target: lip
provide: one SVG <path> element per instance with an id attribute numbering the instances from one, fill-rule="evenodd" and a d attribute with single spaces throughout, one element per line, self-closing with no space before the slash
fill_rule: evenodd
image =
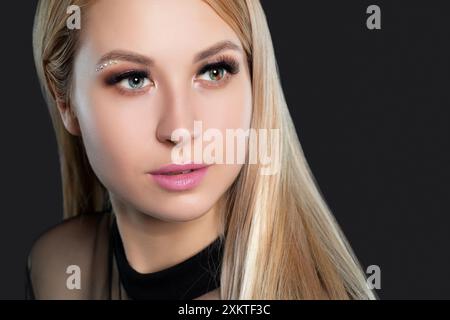
<path id="1" fill-rule="evenodd" d="M 192 189 L 199 185 L 205 176 L 210 165 L 200 164 L 188 164 L 180 165 L 174 164 L 170 164 L 155 171 L 149 172 L 149 175 L 163 188 L 170 191 L 180 191 Z M 188 173 L 183 173 L 171 175 L 166 174 L 171 173 L 188 170 L 195 170 Z"/>

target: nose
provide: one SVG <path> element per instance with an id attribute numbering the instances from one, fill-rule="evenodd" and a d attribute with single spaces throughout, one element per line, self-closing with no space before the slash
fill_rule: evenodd
<path id="1" fill-rule="evenodd" d="M 160 93 L 161 110 L 158 123 L 156 130 L 156 137 L 158 141 L 164 144 L 175 145 L 188 142 L 180 138 L 176 139 L 172 139 L 172 134 L 175 130 L 183 128 L 189 132 L 190 139 L 193 140 L 197 138 L 198 133 L 194 132 L 194 120 L 198 120 L 195 117 L 195 109 L 192 100 L 192 96 L 188 86 L 179 86 L 165 87 L 160 86 L 159 94 Z"/>

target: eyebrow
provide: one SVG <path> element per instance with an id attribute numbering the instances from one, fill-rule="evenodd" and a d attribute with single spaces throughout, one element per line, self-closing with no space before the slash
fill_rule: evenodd
<path id="1" fill-rule="evenodd" d="M 152 59 L 143 55 L 137 53 L 121 50 L 114 50 L 103 55 L 97 63 L 97 66 L 100 66 L 111 61 L 117 60 L 133 62 L 139 64 L 151 66 L 154 63 Z"/>
<path id="2" fill-rule="evenodd" d="M 143 65 L 150 66 L 154 64 L 153 59 L 144 55 L 128 51 L 122 50 L 113 50 L 103 55 L 98 61 L 97 66 L 100 66 L 111 61 L 118 60 L 123 61 L 127 61 Z M 217 54 L 220 52 L 227 50 L 232 50 L 242 52 L 242 48 L 235 43 L 229 40 L 225 40 L 219 42 L 200 52 L 196 54 L 193 60 L 193 63 L 196 63 L 209 57 Z"/>
<path id="3" fill-rule="evenodd" d="M 216 54 L 222 51 L 229 50 L 233 50 L 237 51 L 242 52 L 242 50 L 240 46 L 229 40 L 225 40 L 217 43 L 203 51 L 202 51 L 195 56 L 193 62 L 196 63 L 207 58 Z"/>

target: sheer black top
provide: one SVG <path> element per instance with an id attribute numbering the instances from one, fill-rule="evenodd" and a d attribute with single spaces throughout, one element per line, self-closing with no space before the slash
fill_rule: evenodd
<path id="1" fill-rule="evenodd" d="M 68 219 L 42 234 L 35 242 L 29 254 L 26 272 L 26 295 L 28 299 L 168 299 L 194 299 L 219 287 L 220 283 L 220 270 L 223 252 L 223 238 L 219 237 L 199 252 L 182 262 L 160 271 L 145 274 L 137 272 L 128 263 L 114 214 L 106 212 L 99 212 Z"/>

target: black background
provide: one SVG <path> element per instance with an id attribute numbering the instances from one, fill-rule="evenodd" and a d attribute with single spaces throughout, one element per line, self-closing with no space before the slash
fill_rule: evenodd
<path id="1" fill-rule="evenodd" d="M 363 266 L 378 265 L 381 269 L 381 290 L 377 291 L 381 299 L 413 299 L 450 298 L 450 249 L 449 185 L 450 29 L 449 8 L 444 1 L 285 1 L 263 0 L 273 40 L 285 95 L 307 159 L 326 199 Z M 31 35 L 35 1 L 7 1 L 0 6 L 1 59 L 1 134 L 2 206 L 0 224 L 0 299 L 20 299 L 24 297 L 24 276 L 26 255 L 35 237 L 62 218 L 62 198 L 56 142 L 48 113 L 40 91 L 33 63 Z M 382 30 L 366 29 L 366 7 L 374 3 L 381 7 Z"/>

